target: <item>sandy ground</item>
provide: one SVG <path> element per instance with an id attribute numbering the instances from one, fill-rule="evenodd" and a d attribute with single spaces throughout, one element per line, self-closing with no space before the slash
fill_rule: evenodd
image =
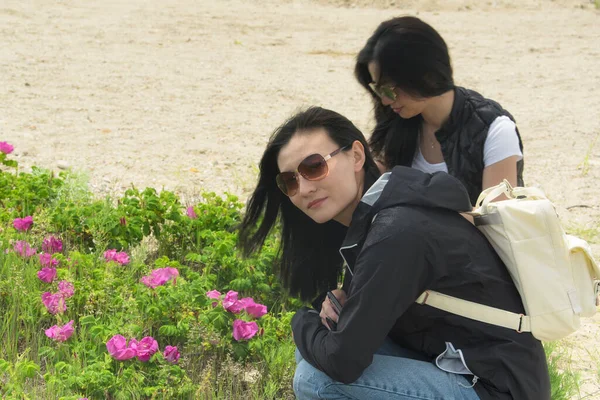
<path id="1" fill-rule="evenodd" d="M 308 105 L 321 105 L 347 115 L 368 135 L 372 126 L 370 100 L 352 75 L 355 55 L 381 20 L 409 13 L 427 20 L 443 34 L 451 50 L 456 82 L 497 100 L 515 116 L 524 140 L 527 184 L 541 187 L 554 200 L 566 225 L 589 236 L 598 230 L 600 219 L 600 94 L 600 10 L 589 0 L 558 1 L 358 0 L 239 1 L 159 0 L 49 1 L 0 0 L 0 140 L 14 144 L 16 158 L 25 169 L 35 165 L 57 170 L 68 167 L 89 173 L 91 186 L 98 194 L 120 192 L 130 185 L 175 190 L 188 198 L 204 190 L 233 192 L 245 197 L 253 184 L 261 152 L 270 133 L 293 111 Z M 600 398 L 600 345 L 600 317 L 586 321 L 582 330 L 568 339 L 574 350 L 573 362 L 584 378 L 582 393 L 587 398 Z M 599 243 L 593 249 L 600 255 Z"/>

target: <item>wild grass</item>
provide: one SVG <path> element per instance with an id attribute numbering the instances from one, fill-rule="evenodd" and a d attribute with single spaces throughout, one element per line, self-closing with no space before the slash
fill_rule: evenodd
<path id="1" fill-rule="evenodd" d="M 571 354 L 569 349 L 559 342 L 549 342 L 544 344 L 544 348 L 546 353 L 549 372 L 552 391 L 551 396 L 551 400 L 569 400 L 573 399 L 575 395 L 579 395 L 579 382 L 580 378 L 578 373 L 572 370 Z"/>
<path id="2" fill-rule="evenodd" d="M 572 224 L 566 228 L 566 232 L 571 235 L 576 236 L 590 243 L 597 243 L 600 239 L 600 224 L 596 223 L 585 225 Z"/>
<path id="3" fill-rule="evenodd" d="M 590 143 L 587 150 L 583 160 L 580 166 L 582 173 L 583 177 L 588 175 L 590 169 L 590 165 L 589 161 L 592 154 L 594 148 L 600 136 L 600 131 Z M 600 7 L 600 0 L 595 0 L 596 8 L 599 9 Z"/>

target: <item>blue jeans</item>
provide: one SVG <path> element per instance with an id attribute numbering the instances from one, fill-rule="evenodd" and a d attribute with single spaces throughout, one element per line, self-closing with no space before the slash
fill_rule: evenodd
<path id="1" fill-rule="evenodd" d="M 354 383 L 344 384 L 333 380 L 323 372 L 315 368 L 302 358 L 298 350 L 296 350 L 296 358 L 297 366 L 294 377 L 293 388 L 298 400 L 328 399 L 343 400 L 351 399 L 362 400 L 392 400 L 409 399 L 480 400 L 467 377 L 442 371 L 434 364 L 418 354 L 402 348 L 395 344 L 387 338 L 385 343 L 374 356 L 372 363 Z"/>

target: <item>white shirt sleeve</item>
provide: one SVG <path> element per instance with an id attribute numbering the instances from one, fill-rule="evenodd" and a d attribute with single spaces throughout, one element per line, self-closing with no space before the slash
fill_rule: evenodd
<path id="1" fill-rule="evenodd" d="M 523 156 L 519 147 L 519 143 L 515 123 L 506 116 L 500 116 L 495 119 L 490 126 L 486 140 L 484 144 L 484 166 L 486 167 L 512 156 L 518 156 L 518 160 L 522 160 Z"/>

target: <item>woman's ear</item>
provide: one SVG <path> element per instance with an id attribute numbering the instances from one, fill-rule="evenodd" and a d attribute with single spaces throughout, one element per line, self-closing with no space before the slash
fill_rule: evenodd
<path id="1" fill-rule="evenodd" d="M 359 172 L 363 167 L 365 163 L 366 156 L 365 155 L 365 150 L 363 145 L 360 141 L 356 140 L 355 140 L 352 145 L 352 151 L 354 159 L 354 168 L 355 172 Z"/>

